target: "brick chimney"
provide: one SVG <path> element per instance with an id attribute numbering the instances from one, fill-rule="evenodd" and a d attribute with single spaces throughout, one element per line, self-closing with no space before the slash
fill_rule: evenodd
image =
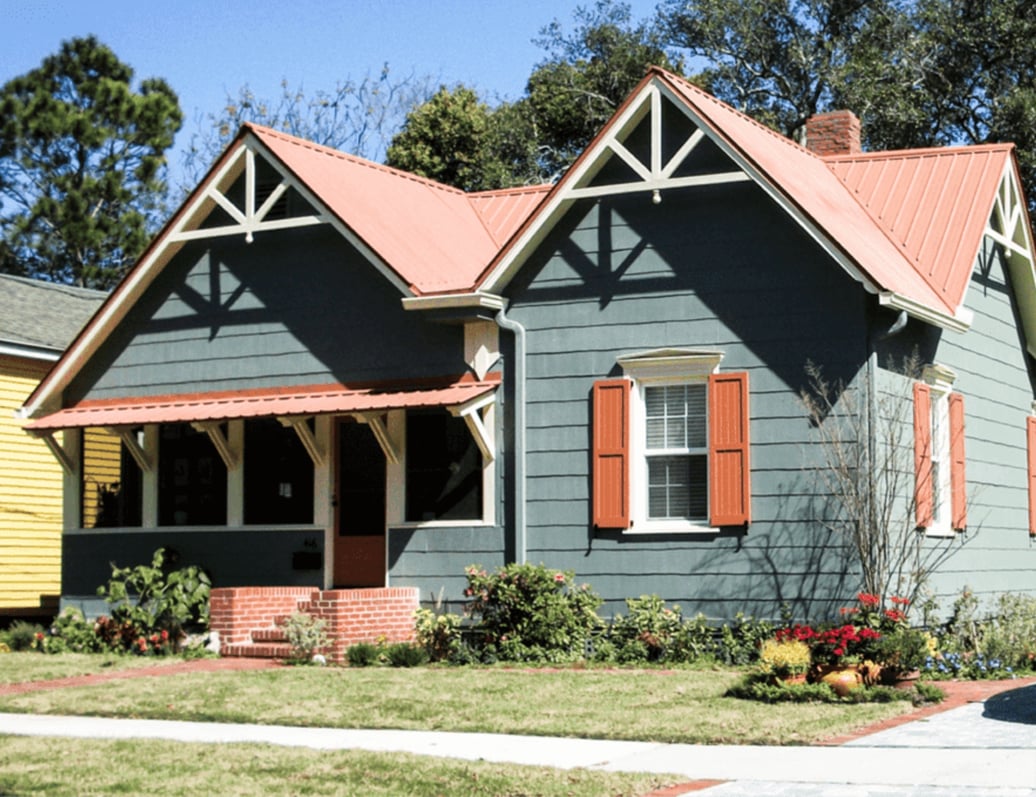
<path id="1" fill-rule="evenodd" d="M 806 147 L 817 155 L 824 156 L 856 154 L 862 152 L 861 139 L 861 122 L 851 111 L 841 110 L 811 116 L 806 123 Z"/>

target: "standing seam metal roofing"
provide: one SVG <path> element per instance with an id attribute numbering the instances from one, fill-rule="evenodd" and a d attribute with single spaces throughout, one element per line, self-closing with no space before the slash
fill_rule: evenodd
<path id="1" fill-rule="evenodd" d="M 547 189 L 541 188 L 470 195 L 454 188 L 268 129 L 250 124 L 247 128 L 341 220 L 392 268 L 418 294 L 449 292 L 468 289 L 509 235 L 511 229 L 524 218 Z"/>

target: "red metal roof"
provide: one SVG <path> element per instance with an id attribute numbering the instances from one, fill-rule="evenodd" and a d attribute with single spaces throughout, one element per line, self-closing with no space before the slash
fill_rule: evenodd
<path id="1" fill-rule="evenodd" d="M 444 386 L 405 389 L 377 388 L 350 389 L 340 385 L 331 385 L 234 391 L 206 394 L 178 395 L 144 398 L 84 401 L 73 407 L 60 410 L 25 424 L 26 430 L 40 432 L 83 427 L 131 426 L 153 423 L 168 423 L 267 417 L 307 416 L 319 414 L 376 411 L 405 408 L 456 406 L 494 390 L 499 384 L 493 381 L 458 381 Z"/>
<path id="2" fill-rule="evenodd" d="M 470 288 L 478 274 L 540 198 L 544 189 L 528 189 L 469 195 L 457 189 L 259 126 L 248 124 L 248 129 L 340 219 L 392 268 L 418 294 L 451 292 Z"/>
<path id="3" fill-rule="evenodd" d="M 1011 157 L 1012 145 L 979 146 L 883 152 L 825 158 L 827 164 L 873 218 L 901 248 L 919 275 L 952 307 L 957 307 L 962 301 L 1000 183 Z"/>

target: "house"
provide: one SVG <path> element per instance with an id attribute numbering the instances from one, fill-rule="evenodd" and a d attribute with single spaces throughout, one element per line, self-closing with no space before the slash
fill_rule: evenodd
<path id="1" fill-rule="evenodd" d="M 43 442 L 30 439 L 23 431 L 15 413 L 80 329 L 100 305 L 105 295 L 101 292 L 0 274 L 0 615 L 9 618 L 53 615 L 60 596 L 62 515 L 62 471 Z"/>
<path id="2" fill-rule="evenodd" d="M 812 152 L 749 119 L 675 75 L 653 68 L 557 185 L 469 194 L 257 126 L 247 125 L 24 406 L 30 432 L 51 441 L 66 473 L 65 560 L 62 594 L 83 601 L 107 575 L 109 562 L 145 561 L 159 545 L 208 569 L 216 586 L 211 609 L 227 649 L 267 637 L 249 631 L 299 607 L 326 617 L 337 640 L 405 636 L 417 602 L 460 608 L 466 565 L 527 561 L 575 571 L 618 611 L 627 597 L 651 592 L 720 621 L 741 612 L 774 618 L 786 603 L 798 617 L 819 617 L 855 593 L 861 581 L 850 549 L 822 523 L 830 497 L 816 481 L 818 437 L 799 401 L 809 362 L 860 395 L 910 394 L 914 426 L 912 507 L 921 546 L 956 545 L 932 584 L 944 599 L 965 584 L 983 595 L 1033 589 L 1036 452 L 1032 370 L 1036 341 L 1036 278 L 1031 231 L 1011 145 L 861 153 L 856 117 L 840 112 L 811 121 Z M 89 479 L 89 451 L 99 433 L 122 446 L 117 489 L 108 485 L 103 524 L 76 497 Z M 926 367 L 916 378 L 890 365 L 913 351 Z"/>

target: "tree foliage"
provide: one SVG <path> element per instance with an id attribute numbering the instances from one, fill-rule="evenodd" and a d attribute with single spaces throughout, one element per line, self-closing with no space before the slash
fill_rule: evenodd
<path id="1" fill-rule="evenodd" d="M 789 136 L 797 136 L 811 114 L 847 107 L 862 119 L 865 148 L 873 150 L 1010 141 L 1017 144 L 1022 175 L 1031 208 L 1036 209 L 1036 47 L 1036 0 L 661 0 L 656 19 L 661 41 L 705 62 L 704 82 L 716 96 Z"/>
<path id="2" fill-rule="evenodd" d="M 557 19 L 544 28 L 537 42 L 548 54 L 532 71 L 523 97 L 489 108 L 470 87 L 458 86 L 451 90 L 443 88 L 422 107 L 414 109 L 389 149 L 388 163 L 467 190 L 498 188 L 554 180 L 571 164 L 645 74 L 649 66 L 658 65 L 680 71 L 680 60 L 664 51 L 653 28 L 645 22 L 634 22 L 628 5 L 614 0 L 600 0 L 591 8 L 577 8 L 574 28 L 569 34 Z"/>
<path id="3" fill-rule="evenodd" d="M 281 83 L 279 97 L 261 98 L 246 84 L 235 95 L 227 94 L 225 107 L 218 113 L 211 113 L 197 120 L 197 127 L 183 156 L 184 194 L 194 187 L 244 123 L 249 122 L 276 129 L 321 145 L 371 159 L 382 158 L 390 138 L 401 126 L 408 111 L 429 98 L 431 92 L 428 78 L 418 78 L 413 73 L 397 79 L 386 63 L 377 74 L 368 73 L 358 80 L 348 79 L 338 81 L 332 90 L 319 89 L 308 94 L 302 85 L 293 88 L 285 78 Z"/>
<path id="4" fill-rule="evenodd" d="M 0 87 L 0 271 L 97 288 L 111 288 L 144 248 L 165 191 L 165 154 L 183 120 L 176 95 L 163 79 L 144 79 L 135 91 L 132 86 L 133 70 L 93 36 L 64 41 L 59 52 L 44 59 L 40 66 Z"/>

